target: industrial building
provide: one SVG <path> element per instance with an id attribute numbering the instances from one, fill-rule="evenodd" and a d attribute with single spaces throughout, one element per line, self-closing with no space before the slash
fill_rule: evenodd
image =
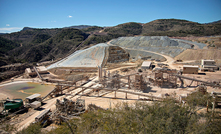
<path id="1" fill-rule="evenodd" d="M 29 76 L 36 76 L 37 74 L 34 68 L 33 69 L 29 68 L 26 68 L 25 70 L 25 74 Z M 47 68 L 44 66 L 40 66 L 36 67 L 36 68 L 38 72 L 38 73 L 43 74 L 44 74 L 48 73 Z"/>
<path id="2" fill-rule="evenodd" d="M 183 65 L 183 74 L 198 74 L 198 69 L 199 67 L 198 66 L 188 65 Z"/>
<path id="3" fill-rule="evenodd" d="M 141 66 L 141 69 L 145 69 L 144 70 L 148 69 L 152 69 L 152 62 L 150 61 L 144 61 Z"/>
<path id="4" fill-rule="evenodd" d="M 42 94 L 33 94 L 33 95 L 26 97 L 25 102 L 27 103 L 31 103 L 37 100 L 39 100 L 39 99 L 41 95 Z"/>
<path id="5" fill-rule="evenodd" d="M 204 71 L 209 71 L 209 70 L 213 71 L 217 68 L 216 63 L 214 60 L 208 60 L 202 59 L 201 62 L 201 70 Z"/>

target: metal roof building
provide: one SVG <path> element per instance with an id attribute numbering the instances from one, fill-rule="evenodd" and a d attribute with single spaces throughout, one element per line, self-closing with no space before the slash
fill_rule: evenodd
<path id="1" fill-rule="evenodd" d="M 33 100 L 31 99 L 37 98 L 41 96 L 41 94 L 34 94 L 25 98 L 31 100 Z"/>
<path id="2" fill-rule="evenodd" d="M 36 68 L 38 72 L 38 73 L 43 74 L 44 74 L 48 73 L 47 68 L 44 66 L 40 66 L 36 67 Z M 25 73 L 29 75 L 30 76 L 37 75 L 36 71 L 35 70 L 30 68 L 26 68 L 25 71 Z"/>
<path id="3" fill-rule="evenodd" d="M 188 65 L 183 65 L 183 74 L 198 74 L 198 69 L 199 67 L 198 66 Z"/>
<path id="4" fill-rule="evenodd" d="M 152 62 L 150 61 L 144 61 L 141 66 L 141 69 L 152 69 Z"/>
<path id="5" fill-rule="evenodd" d="M 213 69 L 217 67 L 216 64 L 217 63 L 213 60 L 208 60 L 202 59 L 201 62 L 201 68 L 204 69 L 209 69 L 209 68 Z"/>

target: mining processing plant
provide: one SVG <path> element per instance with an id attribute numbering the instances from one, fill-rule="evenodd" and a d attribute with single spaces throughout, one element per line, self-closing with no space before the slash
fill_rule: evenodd
<path id="1" fill-rule="evenodd" d="M 49 84 L 54 85 L 54 89 L 45 95 L 43 97 L 40 93 L 27 96 L 25 100 L 19 99 L 6 99 L 1 101 L 1 105 L 3 109 L 1 113 L 1 122 L 10 121 L 18 124 L 20 130 L 32 123 L 39 123 L 43 126 L 47 126 L 52 123 L 59 124 L 73 118 L 76 118 L 87 110 L 107 109 L 113 107 L 116 103 L 124 101 L 131 103 L 135 101 L 142 101 L 147 102 L 156 101 L 160 101 L 176 92 L 177 94 L 177 100 L 182 103 L 185 101 L 185 97 L 197 90 L 201 92 L 210 92 L 215 99 L 215 105 L 219 106 L 221 102 L 220 96 L 221 94 L 221 85 L 220 81 L 209 81 L 207 77 L 212 76 L 215 70 L 216 74 L 221 74 L 213 60 L 202 60 L 202 65 L 188 65 L 176 63 L 172 58 L 167 58 L 168 56 L 161 54 L 159 54 L 160 59 L 154 59 L 147 55 L 138 59 L 131 57 L 130 51 L 128 51 L 122 47 L 103 43 L 99 44 L 84 50 L 80 50 L 66 57 L 47 66 L 35 66 L 31 68 L 27 68 L 21 79 L 25 79 L 32 80 L 37 79 L 40 84 Z M 164 56 L 166 60 L 162 60 L 161 56 Z"/>

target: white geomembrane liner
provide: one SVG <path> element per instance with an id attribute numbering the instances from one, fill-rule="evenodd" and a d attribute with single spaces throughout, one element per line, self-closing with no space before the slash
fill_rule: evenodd
<path id="1" fill-rule="evenodd" d="M 105 49 L 106 49 L 110 46 L 104 43 L 101 43 L 91 47 L 84 50 L 81 50 L 77 51 L 69 56 L 53 64 L 46 68 L 49 69 L 64 67 L 72 68 L 79 67 L 96 67 L 101 66 L 105 57 Z"/>

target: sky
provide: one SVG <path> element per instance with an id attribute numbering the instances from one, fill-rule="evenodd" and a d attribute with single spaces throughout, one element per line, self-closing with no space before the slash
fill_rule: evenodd
<path id="1" fill-rule="evenodd" d="M 169 19 L 173 18 L 178 19 L 182 19 L 200 23 L 206 23 L 221 20 L 221 0 L 82 0 L 16 0 L 0 0 L 0 33 L 9 33 L 19 31 L 24 27 L 43 28 L 59 28 L 77 25 L 85 25 L 108 26 L 115 26 L 122 23 L 131 22 L 147 23 L 157 19 Z"/>

